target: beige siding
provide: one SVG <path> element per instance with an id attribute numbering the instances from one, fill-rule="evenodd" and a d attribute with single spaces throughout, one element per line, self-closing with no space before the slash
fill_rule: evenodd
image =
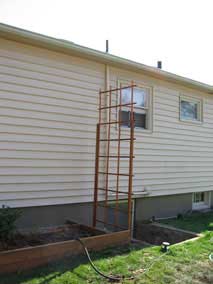
<path id="1" fill-rule="evenodd" d="M 199 191 L 208 191 L 213 190 L 213 173 L 212 175 L 213 162 L 213 96 L 185 88 L 180 86 L 167 83 L 149 78 L 144 75 L 113 68 L 111 71 L 111 84 L 115 86 L 118 80 L 125 81 L 135 80 L 136 84 L 141 84 L 153 88 L 153 128 L 151 132 L 136 129 L 135 134 L 136 140 L 135 144 L 134 179 L 134 191 L 148 191 L 150 196 L 172 194 Z M 199 124 L 182 122 L 179 118 L 179 99 L 180 95 L 190 96 L 191 97 L 203 99 L 203 123 Z M 125 130 L 123 132 L 125 136 Z"/>
<path id="2" fill-rule="evenodd" d="M 6 204 L 12 206 L 30 206 L 91 201 L 93 197 L 95 134 L 97 118 L 97 111 L 98 89 L 104 87 L 104 66 L 100 64 L 79 58 L 64 55 L 0 39 L 0 204 Z"/>
<path id="3" fill-rule="evenodd" d="M 105 80 L 105 66 L 95 62 L 13 42 L 1 39 L 0 44 L 0 203 L 18 207 L 70 203 L 87 202 L 93 199 L 94 164 L 95 152 L 95 133 L 98 116 L 97 107 L 99 88 L 104 88 Z M 153 126 L 152 131 L 135 130 L 136 141 L 135 146 L 134 175 L 134 192 L 139 193 L 146 191 L 152 196 L 159 195 L 183 193 L 196 191 L 213 190 L 213 96 L 147 77 L 142 74 L 130 72 L 110 67 L 109 73 L 111 85 L 116 86 L 118 80 L 135 82 L 153 88 Z M 203 121 L 202 125 L 182 122 L 179 119 L 179 95 L 191 96 L 203 99 Z M 127 190 L 127 178 L 121 178 L 121 184 L 122 190 Z M 121 153 L 128 153 L 128 143 L 122 142 Z M 117 148 L 116 142 L 112 142 L 111 152 L 116 154 Z M 122 164 L 122 172 L 129 170 L 127 161 Z M 111 171 L 116 170 L 116 164 L 111 164 Z M 112 135 L 118 134 L 115 126 L 112 131 Z M 127 130 L 123 128 L 122 135 L 128 135 Z M 109 185 L 115 185 L 115 178 Z"/>

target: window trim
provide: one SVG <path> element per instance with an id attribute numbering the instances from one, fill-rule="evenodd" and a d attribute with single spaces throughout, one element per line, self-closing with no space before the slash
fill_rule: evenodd
<path id="1" fill-rule="evenodd" d="M 179 100 L 179 120 L 186 123 L 201 124 L 203 123 L 203 99 L 199 98 L 193 97 L 182 95 L 180 95 Z M 187 119 L 181 117 L 181 101 L 183 101 L 184 100 L 188 102 L 191 102 L 198 103 L 199 107 L 199 120 Z"/>
<path id="2" fill-rule="evenodd" d="M 211 206 L 211 192 L 209 191 L 205 191 L 207 192 L 193 192 L 192 197 L 192 210 L 198 210 L 209 209 Z M 204 193 L 204 201 L 200 202 L 194 202 L 195 196 L 195 195 L 199 193 Z"/>
<path id="3" fill-rule="evenodd" d="M 149 134 L 153 132 L 153 92 L 153 88 L 154 87 L 143 84 L 139 83 L 139 85 L 136 81 L 137 88 L 142 89 L 147 89 L 149 94 L 148 99 L 148 107 L 134 107 L 134 113 L 137 108 L 142 111 L 144 110 L 148 110 L 148 125 L 147 129 L 142 128 L 140 127 L 136 127 L 134 128 L 136 132 L 143 132 L 144 135 L 145 133 Z M 130 85 L 131 85 L 131 82 L 126 80 L 120 79 L 119 80 L 118 78 L 117 83 L 118 89 L 122 83 L 123 86 Z M 129 127 L 127 126 L 122 126 L 122 130 L 129 130 Z M 137 112 L 140 113 L 140 112 L 141 111 Z"/>

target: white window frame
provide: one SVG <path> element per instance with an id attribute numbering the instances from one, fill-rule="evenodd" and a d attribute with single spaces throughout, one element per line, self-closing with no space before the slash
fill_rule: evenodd
<path id="1" fill-rule="evenodd" d="M 148 94 L 147 106 L 146 107 L 134 106 L 134 113 L 136 113 L 141 114 L 146 113 L 146 128 L 139 127 L 135 127 L 135 130 L 138 131 L 142 131 L 148 133 L 152 132 L 153 128 L 153 91 L 152 87 L 139 84 L 136 83 L 137 86 L 133 88 L 147 90 Z M 128 81 L 118 80 L 118 86 L 120 87 L 122 83 L 122 86 L 127 86 L 132 84 Z M 122 111 L 128 111 L 131 109 L 123 107 L 122 106 Z M 129 127 L 127 126 L 120 126 L 124 129 L 129 129 Z M 119 111 L 118 114 L 116 115 L 119 115 Z"/>
<path id="2" fill-rule="evenodd" d="M 181 95 L 179 101 L 179 117 L 180 121 L 186 122 L 193 123 L 201 124 L 203 121 L 203 103 L 202 99 L 192 97 Z M 190 119 L 188 119 L 181 116 L 181 102 L 184 101 L 191 103 L 195 103 L 198 104 L 198 113 L 197 115 L 198 119 L 196 120 L 188 118 Z"/>
<path id="3" fill-rule="evenodd" d="M 195 210 L 201 210 L 210 208 L 211 204 L 211 192 L 194 192 L 192 195 L 192 209 Z M 196 202 L 195 201 L 195 196 L 200 193 L 204 193 L 204 201 Z"/>

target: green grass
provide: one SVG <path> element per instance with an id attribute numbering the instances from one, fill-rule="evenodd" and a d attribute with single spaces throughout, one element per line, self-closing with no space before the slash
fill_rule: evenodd
<path id="1" fill-rule="evenodd" d="M 109 248 L 99 253 L 91 253 L 91 256 L 98 268 L 106 274 L 121 275 L 129 276 L 134 274 L 136 279 L 129 281 L 124 281 L 121 283 L 142 284 L 199 284 L 204 283 L 209 284 L 213 284 L 213 264 L 208 257 L 213 250 L 213 240 L 212 223 L 213 219 L 211 214 L 207 214 L 205 218 L 199 216 L 194 216 L 195 218 L 190 221 L 186 227 L 186 222 L 182 222 L 185 229 L 192 229 L 191 223 L 196 223 L 196 231 L 204 232 L 204 236 L 195 241 L 179 245 L 172 246 L 170 253 L 164 255 L 157 246 L 143 247 L 138 244 L 133 244 L 121 247 L 113 248 Z M 4 276 L 0 278 L 0 284 L 77 284 L 94 283 L 100 284 L 108 283 L 95 273 L 89 264 L 85 256 L 80 256 L 73 258 L 68 258 L 45 267 L 28 272 L 22 273 L 15 275 Z M 142 274 L 142 269 L 150 266 L 154 260 L 154 263 L 145 275 Z M 176 226 L 183 228 L 180 222 Z M 205 219 L 205 225 L 203 224 Z"/>
<path id="2" fill-rule="evenodd" d="M 180 218 L 176 218 L 172 219 L 161 220 L 160 223 L 169 225 L 170 226 L 171 226 L 182 229 L 187 230 L 198 233 L 202 233 L 206 231 L 213 231 L 213 212 L 205 213 L 201 213 L 197 212 L 199 213 L 192 213 L 191 215 L 187 215 Z"/>

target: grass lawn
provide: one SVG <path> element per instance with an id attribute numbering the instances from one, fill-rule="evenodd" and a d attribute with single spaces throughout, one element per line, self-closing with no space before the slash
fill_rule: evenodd
<path id="1" fill-rule="evenodd" d="M 213 231 L 213 212 L 208 212 L 210 213 L 192 213 L 191 215 L 185 216 L 182 218 L 175 219 L 177 218 L 171 219 L 161 220 L 160 223 L 165 224 L 178 228 L 187 230 L 198 233 L 202 233 L 206 231 Z"/>
<path id="2" fill-rule="evenodd" d="M 198 240 L 179 245 L 172 246 L 170 253 L 164 255 L 158 260 L 162 254 L 159 247 L 143 247 L 140 245 L 133 244 L 121 247 L 107 249 L 99 253 L 92 253 L 91 256 L 97 266 L 106 274 L 121 275 L 129 276 L 134 274 L 135 280 L 127 280 L 120 283 L 163 284 L 186 284 L 213 283 L 213 262 L 210 262 L 209 257 L 210 252 L 213 252 L 213 230 L 212 232 L 213 213 L 202 216 L 197 215 L 192 218 L 188 216 L 186 220 L 173 220 L 172 224 L 178 227 L 199 232 L 204 232 L 204 236 Z M 86 256 L 79 256 L 74 258 L 68 258 L 45 267 L 37 269 L 17 275 L 4 276 L 0 278 L 0 284 L 57 284 L 108 283 L 95 273 L 88 263 Z M 155 261 L 146 274 L 142 274 L 142 269 L 147 267 Z M 170 219 L 168 222 L 172 222 Z"/>

